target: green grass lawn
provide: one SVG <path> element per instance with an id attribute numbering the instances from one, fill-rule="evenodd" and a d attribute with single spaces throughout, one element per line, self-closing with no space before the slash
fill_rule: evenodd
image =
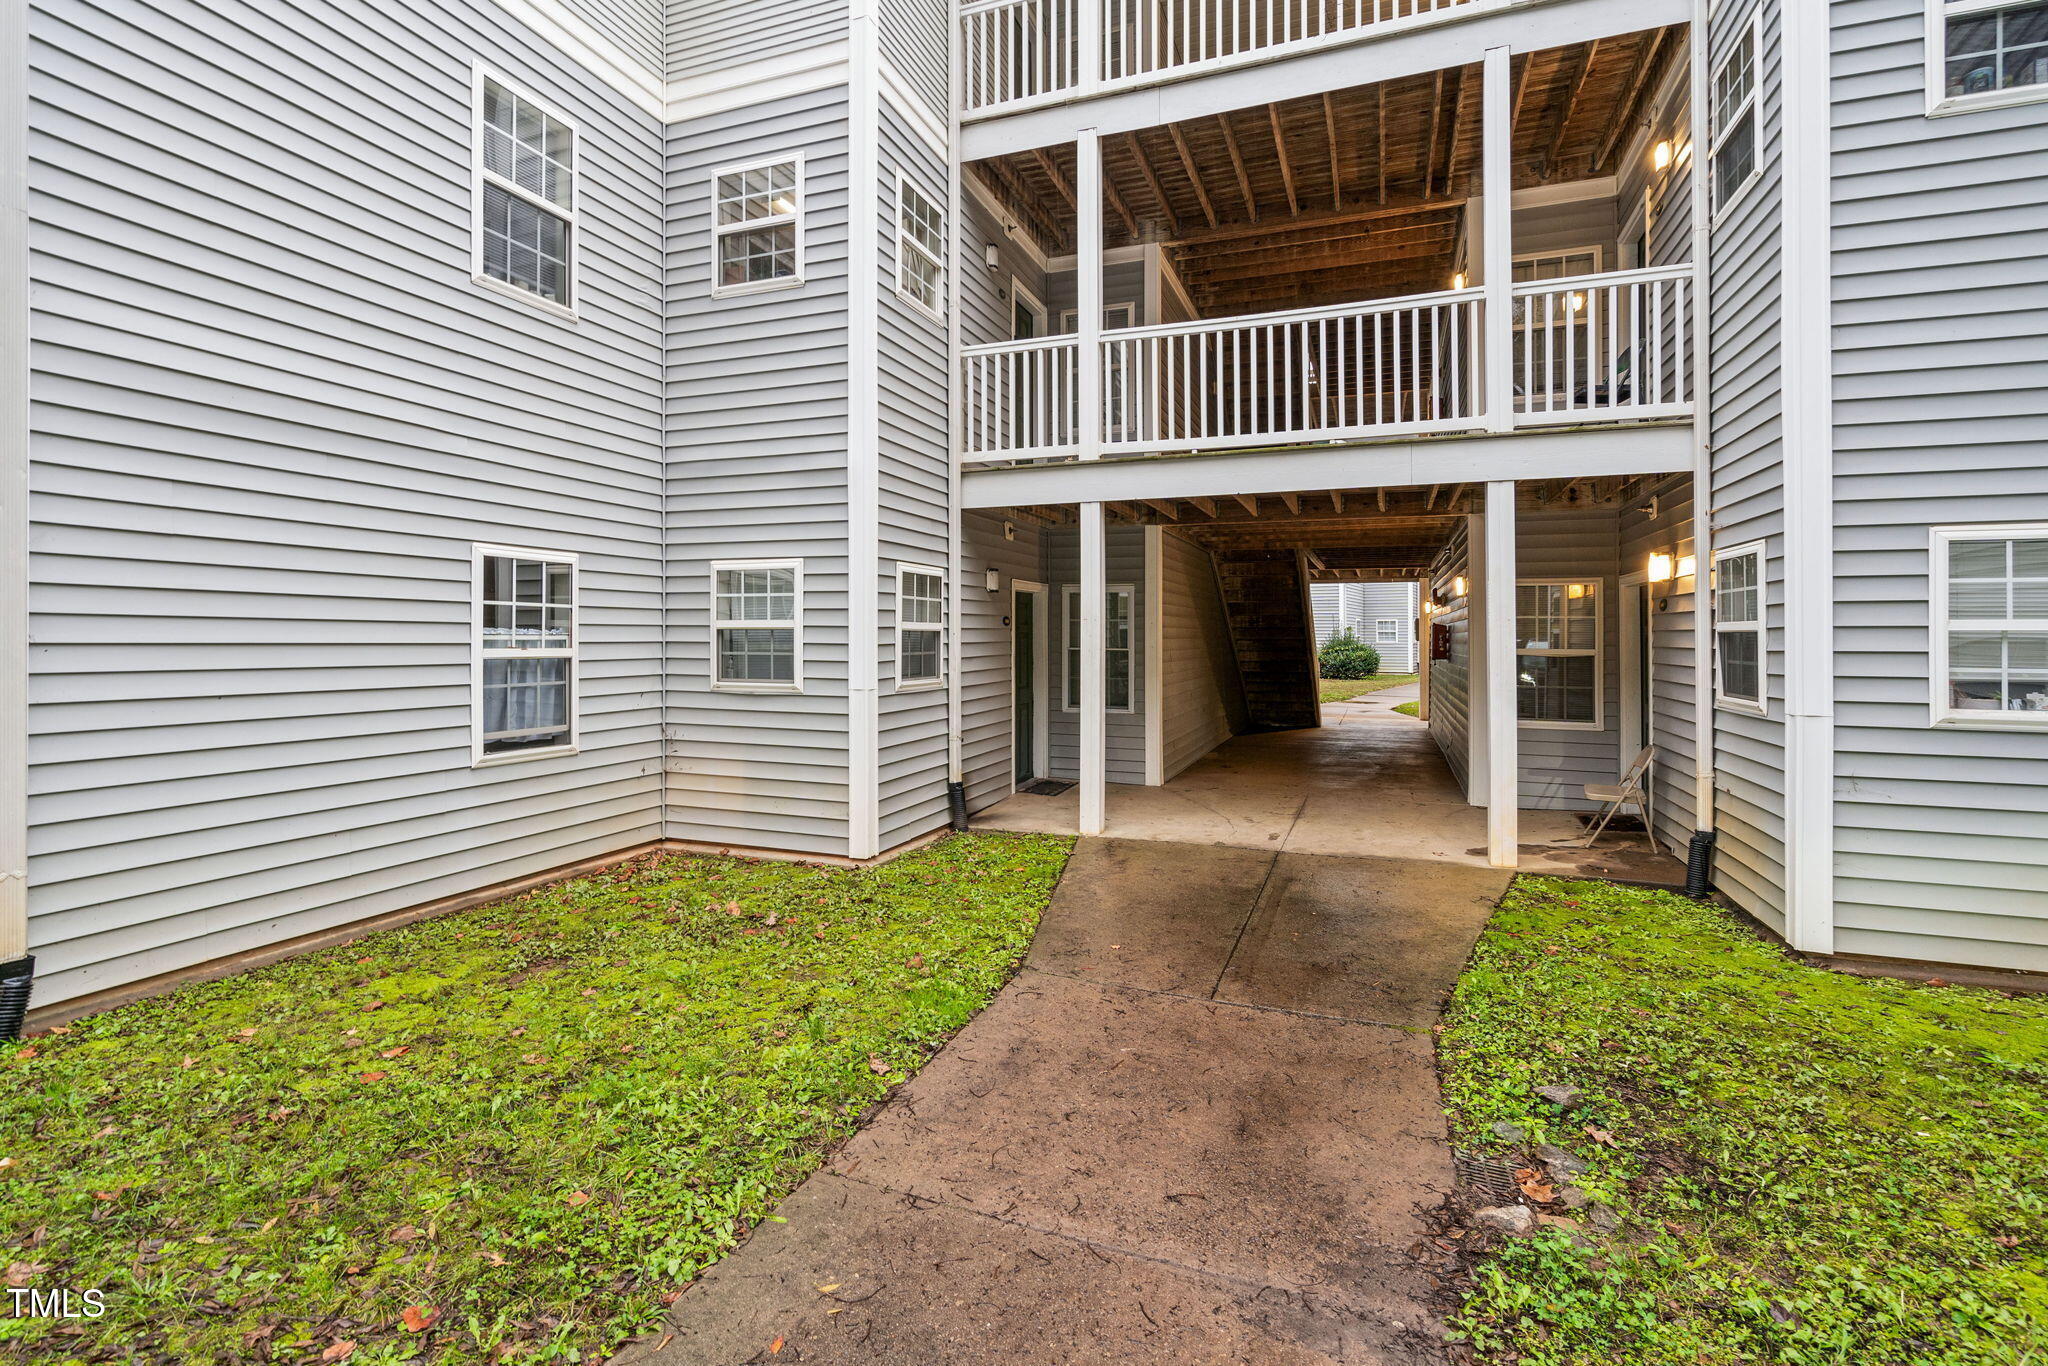
<path id="1" fill-rule="evenodd" d="M 1396 705 L 1393 709 L 1396 713 L 1413 718 L 1419 718 L 1420 701 L 1411 701 Z"/>
<path id="2" fill-rule="evenodd" d="M 1676 897 L 1587 882 L 1519 881 L 1482 938 L 1441 1035 L 1446 1101 L 1460 1143 L 1502 1151 L 1491 1125 L 1506 1121 L 1591 1162 L 1577 1184 L 1620 1219 L 1614 1233 L 1582 1245 L 1558 1227 L 1505 1242 L 1482 1262 L 1461 1323 L 1486 1363 L 1670 1366 L 1681 1363 L 2012 1366 L 2048 1360 L 2048 1000 L 1847 977 L 1800 965 L 1717 910 Z M 1563 1112 L 1531 1089 L 1555 1083 L 1582 1089 L 1582 1105 Z"/>
<path id="3" fill-rule="evenodd" d="M 1365 679 L 1351 680 L 1319 680 L 1319 700 L 1325 704 L 1344 701 L 1385 689 L 1418 681 L 1418 674 L 1384 674 Z"/>
<path id="4" fill-rule="evenodd" d="M 874 869 L 850 872 L 728 858 L 653 859 L 112 1011 L 0 1051 L 0 1191 L 9 1285 L 104 1290 L 107 1316 L 66 1325 L 0 1316 L 0 1359 L 205 1362 L 586 1360 L 655 1323 L 672 1291 L 726 1251 L 820 1160 L 822 1151 L 989 999 L 1017 964 L 1072 842 L 1054 837 L 957 836 Z"/>

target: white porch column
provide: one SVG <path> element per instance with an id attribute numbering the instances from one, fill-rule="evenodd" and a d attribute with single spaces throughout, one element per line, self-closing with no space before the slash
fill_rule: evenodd
<path id="1" fill-rule="evenodd" d="M 1103 0 L 1077 0 L 1073 13 L 1076 26 L 1076 82 L 1078 90 L 1084 94 L 1097 90 L 1103 83 L 1104 71 L 1103 67 L 1105 19 Z"/>
<path id="2" fill-rule="evenodd" d="M 1103 192 L 1100 136 L 1093 128 L 1080 131 L 1076 141 L 1077 169 L 1075 186 L 1077 227 L 1077 387 L 1079 459 L 1098 459 L 1102 449 L 1103 380 L 1101 335 L 1104 300 L 1103 273 Z"/>
<path id="3" fill-rule="evenodd" d="M 1515 676 L 1516 610 L 1515 483 L 1497 480 L 1486 485 L 1484 528 L 1485 552 L 1481 603 L 1486 623 L 1483 666 L 1486 672 L 1487 820 L 1489 863 L 1495 867 L 1513 869 L 1518 860 L 1518 693 Z"/>
<path id="4" fill-rule="evenodd" d="M 1510 431 L 1513 422 L 1512 283 L 1512 214 L 1513 192 L 1511 164 L 1513 108 L 1509 48 L 1499 47 L 1485 51 L 1483 69 L 1482 173 L 1483 187 L 1481 282 L 1484 288 L 1485 404 L 1488 431 Z"/>
<path id="5" fill-rule="evenodd" d="M 1105 827 L 1106 799 L 1105 616 L 1106 578 L 1104 504 L 1092 502 L 1079 505 L 1080 535 L 1080 579 L 1079 834 L 1100 835 Z"/>
<path id="6" fill-rule="evenodd" d="M 1418 583 L 1417 616 L 1417 666 L 1419 693 L 1417 718 L 1427 724 L 1430 718 L 1431 645 L 1433 636 L 1433 615 L 1432 606 L 1433 580 L 1426 574 Z"/>

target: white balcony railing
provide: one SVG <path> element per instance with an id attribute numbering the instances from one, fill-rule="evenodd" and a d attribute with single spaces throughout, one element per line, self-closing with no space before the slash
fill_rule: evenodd
<path id="1" fill-rule="evenodd" d="M 1483 0 L 968 0 L 960 6 L 965 112 L 974 112 L 1147 81 L 1164 75 L 1208 69 L 1418 23 Z M 1099 21 L 1099 33 L 1085 32 Z"/>
<path id="2" fill-rule="evenodd" d="M 1101 336 L 1101 450 L 1107 455 L 1203 451 L 1400 436 L 1681 417 L 1691 412 L 1692 330 L 1690 265 L 1515 284 L 1511 308 L 1489 319 L 1484 289 L 1466 289 L 1331 307 L 1107 331 Z M 1068 458 L 1080 453 L 1079 340 L 1071 335 L 962 348 L 962 380 L 965 413 L 963 458 L 976 461 Z M 1485 356 L 1488 326 L 1508 328 L 1509 392 L 1502 415 L 1488 412 Z"/>
<path id="3" fill-rule="evenodd" d="M 1592 418 L 1649 418 L 1681 415 L 1690 411 L 1692 266 L 1669 267 L 1514 285 L 1513 367 L 1518 424 L 1577 423 Z"/>

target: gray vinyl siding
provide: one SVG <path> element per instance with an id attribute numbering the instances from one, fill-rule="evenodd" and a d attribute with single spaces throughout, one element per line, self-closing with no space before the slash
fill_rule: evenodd
<path id="1" fill-rule="evenodd" d="M 878 431 L 880 492 L 879 547 L 882 620 L 879 720 L 880 845 L 885 850 L 946 823 L 949 694 L 945 688 L 897 691 L 896 599 L 898 567 L 905 563 L 946 568 L 950 553 L 949 494 L 952 465 L 949 455 L 946 326 L 898 294 L 898 173 L 907 176 L 935 205 L 945 206 L 945 159 L 917 135 L 890 99 L 882 100 L 879 113 L 879 162 L 875 206 L 879 221 Z"/>
<path id="2" fill-rule="evenodd" d="M 1649 739 L 1657 752 L 1650 778 L 1657 834 L 1668 847 L 1683 849 L 1695 827 L 1696 746 L 1694 724 L 1695 662 L 1693 578 L 1687 577 L 1649 586 Z M 1652 553 L 1669 554 L 1676 562 L 1693 554 L 1691 478 L 1675 475 L 1633 500 L 1621 515 L 1621 569 L 1641 573 Z M 1659 515 L 1652 519 L 1643 509 L 1654 498 Z M 1617 593 L 1616 612 L 1627 607 L 1623 596 Z M 1614 647 L 1619 661 L 1620 638 L 1617 630 Z"/>
<path id="3" fill-rule="evenodd" d="M 1107 776 L 1109 782 L 1139 784 L 1145 782 L 1145 635 L 1146 588 L 1143 527 L 1111 525 L 1107 530 L 1105 550 L 1106 584 L 1132 588 L 1132 710 L 1108 713 L 1106 721 Z M 1049 670 L 1052 701 L 1049 732 L 1051 776 L 1077 780 L 1079 747 L 1078 711 L 1065 705 L 1066 587 L 1080 582 L 1078 529 L 1057 527 L 1047 533 L 1047 561 L 1051 573 Z"/>
<path id="4" fill-rule="evenodd" d="M 560 0 L 565 9 L 618 47 L 631 59 L 657 75 L 663 70 L 664 58 L 665 0 Z"/>
<path id="5" fill-rule="evenodd" d="M 1517 209 L 1514 215 L 1514 254 L 1559 254 L 1589 248 L 1599 250 L 1602 270 L 1616 269 L 1615 248 L 1617 231 L 1616 202 L 1612 197 Z"/>
<path id="6" fill-rule="evenodd" d="M 901 75 L 907 85 L 943 124 L 950 99 L 949 76 L 949 19 L 952 7 L 948 0 L 880 0 L 876 7 L 878 44 L 882 57 Z"/>
<path id="7" fill-rule="evenodd" d="M 1161 613 L 1161 705 L 1165 707 L 1162 732 L 1164 780 L 1170 779 L 1245 728 L 1247 717 L 1227 620 L 1213 561 L 1205 549 L 1169 531 L 1161 535 L 1159 603 Z"/>
<path id="8" fill-rule="evenodd" d="M 2048 252 L 2048 104 L 1925 118 L 1921 59 L 1924 10 L 1917 0 L 1841 0 L 1833 7 L 1836 639 L 1837 951 L 2048 971 L 2048 734 L 1929 728 L 1929 528 L 1980 522 L 2048 522 L 2048 286 L 2040 267 Z"/>
<path id="9" fill-rule="evenodd" d="M 1418 585 L 1412 582 L 1382 583 L 1323 583 L 1310 585 L 1318 648 L 1349 628 L 1361 642 L 1374 647 L 1381 657 L 1382 673 L 1415 672 L 1417 651 L 1415 624 L 1418 607 Z M 1401 622 L 1400 639 L 1386 643 L 1378 639 L 1378 623 L 1384 619 Z"/>
<path id="10" fill-rule="evenodd" d="M 673 838 L 841 855 L 847 848 L 847 107 L 844 87 L 834 87 L 669 126 L 666 176 L 669 216 L 664 276 L 669 320 L 664 390 L 668 469 L 666 526 L 669 539 L 666 832 Z M 798 150 L 804 153 L 805 283 L 799 288 L 712 298 L 711 176 L 718 167 Z M 786 557 L 803 559 L 803 693 L 761 695 L 711 687 L 710 564 L 717 560 Z"/>
<path id="11" fill-rule="evenodd" d="M 1462 519 L 1455 527 L 1431 569 L 1432 594 L 1442 605 L 1430 615 L 1430 625 L 1444 627 L 1449 633 L 1449 658 L 1431 661 L 1428 728 L 1460 788 L 1470 794 L 1470 754 L 1473 726 L 1471 680 L 1473 666 L 1469 608 L 1473 599 L 1452 597 L 1452 581 L 1461 575 L 1470 581 L 1470 522 Z"/>
<path id="12" fill-rule="evenodd" d="M 31 944 L 39 959 L 38 1004 L 55 1002 L 640 844 L 659 835 L 659 288 L 659 131 L 648 117 L 488 4 L 273 5 L 72 1 L 31 14 L 34 466 L 30 754 Z M 581 321 L 571 324 L 471 285 L 470 91 L 476 58 L 553 104 L 581 130 Z M 471 546 L 502 541 L 581 555 L 580 752 L 480 769 L 470 762 Z"/>
<path id="13" fill-rule="evenodd" d="M 1033 525 L 983 513 L 967 513 L 963 520 L 962 570 L 967 587 L 959 632 L 959 667 L 962 671 L 961 741 L 964 778 L 970 810 L 978 810 L 1009 795 L 1014 785 L 1012 706 L 1013 643 L 1010 624 L 1013 589 L 1017 581 L 1045 583 L 1040 531 Z M 998 572 L 998 592 L 984 591 L 990 569 Z M 1014 531 L 1014 539 L 1005 536 L 1006 524 Z"/>
<path id="14" fill-rule="evenodd" d="M 1783 611 L 1783 488 L 1780 387 L 1780 211 L 1781 181 L 1779 0 L 1765 0 L 1759 76 L 1759 178 L 1732 203 L 1716 206 L 1711 232 L 1712 478 L 1716 545 L 1726 547 L 1754 540 L 1766 541 L 1766 668 L 1768 716 L 1717 707 L 1715 886 L 1773 929 L 1783 929 L 1784 876 Z M 1724 3 L 1713 20 L 1709 52 L 1718 61 L 1751 22 L 1752 6 Z"/>
<path id="15" fill-rule="evenodd" d="M 667 0 L 666 38 L 668 78 L 680 82 L 846 39 L 848 0 Z"/>
<path id="16" fill-rule="evenodd" d="M 1520 805 L 1527 809 L 1591 810 L 1598 806 L 1583 797 L 1584 784 L 1614 781 L 1619 772 L 1619 621 L 1616 586 L 1619 542 L 1618 512 L 1611 508 L 1522 511 L 1517 516 L 1516 579 L 1574 579 L 1596 584 L 1600 608 L 1599 686 L 1602 699 L 1598 727 L 1566 728 L 1521 723 L 1518 727 Z"/>

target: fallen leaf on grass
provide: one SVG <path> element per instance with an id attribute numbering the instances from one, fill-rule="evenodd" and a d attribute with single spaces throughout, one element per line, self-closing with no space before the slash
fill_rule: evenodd
<path id="1" fill-rule="evenodd" d="M 384 1007 L 386 1003 L 380 999 L 368 1003 L 361 1008 L 366 1013 L 378 1010 Z"/>
<path id="2" fill-rule="evenodd" d="M 433 1306 L 418 1305 L 406 1307 L 402 1315 L 402 1320 L 407 1331 L 416 1333 L 424 1331 L 433 1326 L 441 1316 L 441 1311 Z"/>
<path id="3" fill-rule="evenodd" d="M 40 1050 L 34 1045 L 27 1045 L 18 1049 L 15 1055 L 17 1061 L 24 1061 L 34 1058 Z"/>
<path id="4" fill-rule="evenodd" d="M 1515 1175 L 1518 1187 L 1525 1196 L 1540 1203 L 1547 1203 L 1555 1199 L 1555 1191 L 1553 1186 L 1543 1180 L 1539 1172 L 1531 1168 L 1516 1169 Z"/>
<path id="5" fill-rule="evenodd" d="M 10 1263 L 6 1270 L 6 1280 L 9 1287 L 17 1288 L 27 1286 L 33 1278 L 49 1269 L 48 1264 L 22 1262 Z"/>
<path id="6" fill-rule="evenodd" d="M 381 1071 L 367 1071 L 359 1074 L 359 1080 L 364 1083 L 374 1083 L 387 1078 L 388 1072 Z"/>
<path id="7" fill-rule="evenodd" d="M 579 1190 L 572 1193 L 565 1198 L 565 1202 L 573 1208 L 579 1208 L 588 1202 L 591 1198 L 587 1193 Z"/>
<path id="8" fill-rule="evenodd" d="M 410 1051 L 409 1046 L 400 1045 L 380 1052 L 380 1057 L 387 1058 L 396 1058 L 404 1055 Z"/>
<path id="9" fill-rule="evenodd" d="M 319 1359 L 323 1364 L 344 1360 L 354 1352 L 357 1344 L 352 1340 L 338 1340 L 323 1351 Z"/>
<path id="10" fill-rule="evenodd" d="M 1584 1131 L 1594 1142 L 1608 1146 L 1615 1146 L 1615 1141 L 1611 1132 L 1596 1126 L 1588 1125 L 1584 1127 Z"/>
<path id="11" fill-rule="evenodd" d="M 878 1075 L 886 1075 L 890 1069 L 889 1065 L 878 1056 L 870 1054 L 867 1059 L 867 1064 L 872 1072 Z"/>

